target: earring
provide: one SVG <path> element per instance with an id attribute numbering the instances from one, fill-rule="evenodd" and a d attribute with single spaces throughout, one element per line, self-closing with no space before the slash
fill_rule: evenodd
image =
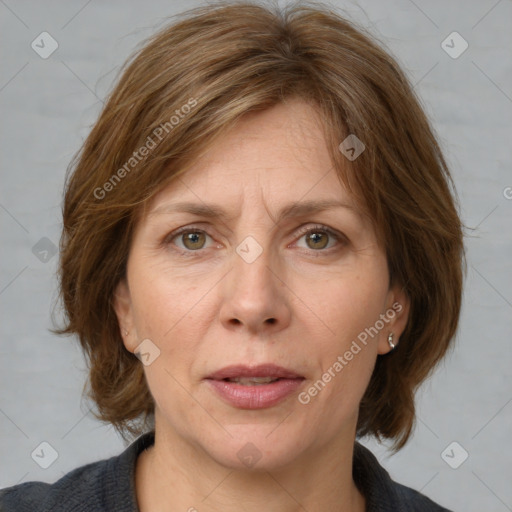
<path id="1" fill-rule="evenodd" d="M 393 342 L 393 337 L 394 335 L 391 331 L 388 336 L 388 343 L 392 351 L 394 349 L 396 345 Z"/>
<path id="2" fill-rule="evenodd" d="M 126 330 L 124 332 L 125 337 L 126 336 L 130 333 Z"/>

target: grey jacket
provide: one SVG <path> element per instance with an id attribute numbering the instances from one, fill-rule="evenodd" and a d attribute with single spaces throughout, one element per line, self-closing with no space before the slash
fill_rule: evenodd
<path id="1" fill-rule="evenodd" d="M 120 455 L 80 467 L 70 472 L 53 484 L 38 482 L 26 482 L 0 491 L 0 512 L 138 512 L 135 490 L 135 464 L 139 453 L 154 443 L 154 432 L 149 432 L 138 438 Z M 450 512 L 416 491 L 392 481 L 387 472 L 368 449 L 356 441 L 354 450 L 353 469 L 354 481 L 366 499 L 366 512 Z"/>

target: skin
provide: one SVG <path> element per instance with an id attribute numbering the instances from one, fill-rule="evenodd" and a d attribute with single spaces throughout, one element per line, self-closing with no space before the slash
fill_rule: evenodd
<path id="1" fill-rule="evenodd" d="M 283 512 L 332 510 L 364 511 L 365 501 L 352 480 L 352 459 L 359 404 L 370 379 L 377 357 L 390 351 L 386 336 L 393 331 L 395 345 L 406 326 L 409 304 L 401 287 L 390 287 L 386 257 L 365 214 L 358 211 L 333 170 L 316 110 L 298 98 L 260 112 L 247 114 L 238 125 L 195 162 L 190 170 L 156 195 L 147 211 L 178 201 L 215 204 L 227 210 L 229 217 L 222 220 L 176 212 L 145 215 L 139 222 L 132 241 L 125 280 L 120 282 L 115 295 L 115 308 L 127 350 L 134 352 L 143 339 L 150 339 L 161 353 L 144 371 L 155 402 L 155 445 L 139 456 L 136 469 L 137 500 L 141 511 L 240 511 L 278 510 Z M 247 411 L 225 403 L 212 389 L 204 377 L 226 366 L 239 363 L 250 365 L 271 362 L 293 370 L 306 378 L 299 392 L 309 389 L 349 348 L 359 333 L 376 322 L 397 301 L 403 307 L 306 406 L 298 401 L 298 392 L 271 408 Z M 281 209 L 290 202 L 331 198 L 349 205 L 273 222 Z M 237 246 L 250 234 L 264 251 L 250 264 L 236 252 Z M 249 442 L 261 457 L 253 467 L 246 466 L 236 454 Z M 184 226 L 207 233 L 191 240 L 182 234 L 173 238 L 173 231 Z M 340 234 L 340 241 L 314 225 L 321 224 Z M 318 234 L 315 242 L 301 231 L 304 227 Z"/>

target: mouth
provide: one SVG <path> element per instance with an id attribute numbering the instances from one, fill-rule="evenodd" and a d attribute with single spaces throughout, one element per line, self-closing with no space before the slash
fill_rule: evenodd
<path id="1" fill-rule="evenodd" d="M 281 378 L 261 377 L 237 377 L 235 378 L 227 378 L 222 380 L 226 382 L 232 382 L 243 385 L 250 386 L 269 384 L 281 380 Z"/>
<path id="2" fill-rule="evenodd" d="M 259 409 L 271 407 L 279 403 L 296 391 L 306 378 L 291 370 L 271 364 L 265 364 L 252 367 L 241 365 L 226 367 L 208 376 L 206 380 L 221 399 L 232 406 L 242 409 Z"/>

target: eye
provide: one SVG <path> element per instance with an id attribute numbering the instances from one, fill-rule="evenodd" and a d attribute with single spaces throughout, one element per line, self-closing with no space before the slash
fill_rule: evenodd
<path id="1" fill-rule="evenodd" d="M 328 252 L 336 246 L 336 243 L 341 244 L 346 241 L 343 235 L 323 225 L 318 225 L 311 227 L 305 227 L 299 231 L 300 239 L 305 239 L 306 247 L 301 247 L 318 252 Z M 212 237 L 203 230 L 190 226 L 186 226 L 168 235 L 163 241 L 164 245 L 174 245 L 181 253 L 192 253 L 207 248 L 207 239 Z"/>
<path id="2" fill-rule="evenodd" d="M 172 233 L 163 241 L 167 244 L 175 243 L 176 246 L 183 251 L 195 251 L 205 248 L 206 240 L 209 235 L 202 230 L 187 227 Z"/>
<path id="3" fill-rule="evenodd" d="M 334 246 L 332 244 L 328 247 L 330 242 L 334 242 L 334 243 L 343 241 L 343 236 L 323 225 L 318 225 L 313 227 L 305 228 L 301 231 L 302 236 L 300 237 L 305 239 L 306 247 L 307 249 L 311 249 L 315 251 L 321 251 L 325 249 L 330 249 Z"/>

